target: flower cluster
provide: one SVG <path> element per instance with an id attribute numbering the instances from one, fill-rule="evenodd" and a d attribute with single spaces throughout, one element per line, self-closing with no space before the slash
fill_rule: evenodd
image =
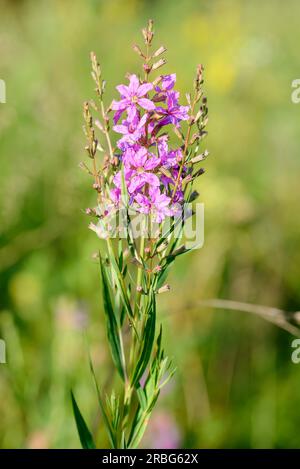
<path id="1" fill-rule="evenodd" d="M 148 77 L 167 61 L 160 56 L 167 50 L 162 46 L 153 51 L 153 21 L 149 20 L 142 32 L 145 47 L 133 46 L 134 51 L 143 59 L 144 80 L 135 75 L 129 75 L 129 84 L 116 86 L 121 97 L 106 107 L 103 97 L 106 88 L 101 69 L 95 54 L 91 52 L 92 76 L 96 86 L 97 101 L 84 102 L 83 110 L 86 144 L 85 149 L 92 164 L 87 165 L 82 162 L 81 166 L 93 179 L 92 187 L 97 193 L 97 207 L 85 209 L 87 214 L 97 220 L 97 224 L 90 223 L 90 227 L 101 238 L 105 238 L 106 251 L 96 254 L 99 260 L 107 334 L 112 360 L 121 381 L 121 392 L 116 395 L 113 389 L 104 397 L 97 386 L 99 406 L 112 448 L 137 448 L 145 431 L 154 406 L 163 387 L 169 382 L 175 371 L 171 361 L 164 353 L 162 327 L 158 328 L 156 296 L 171 289 L 165 282 L 169 268 L 177 256 L 185 254 L 198 247 L 198 242 L 191 247 L 187 246 L 187 237 L 183 230 L 189 217 L 196 219 L 197 212 L 187 207 L 200 195 L 193 188 L 194 181 L 204 172 L 197 165 L 208 156 L 208 151 L 198 152 L 206 135 L 207 111 L 207 102 L 202 90 L 203 76 L 203 67 L 198 65 L 192 94 L 186 94 L 188 106 L 179 104 L 179 93 L 175 90 L 176 74 L 163 75 L 153 80 Z M 86 448 L 95 448 L 95 443 L 72 394 L 73 409 L 82 445 Z M 171 131 L 177 136 L 175 144 L 171 138 Z M 91 362 L 91 370 L 96 384 L 96 376 Z M 181 237 L 185 237 L 185 244 L 179 245 Z M 111 139 L 112 132 L 119 137 Z M 103 154 L 100 162 L 98 152 Z M 92 118 L 95 111 L 98 119 Z"/>
<path id="2" fill-rule="evenodd" d="M 120 204 L 123 177 L 128 192 L 130 205 L 139 212 L 152 215 L 153 221 L 160 223 L 168 216 L 175 216 L 183 200 L 182 181 L 185 176 L 185 171 L 178 172 L 183 157 L 181 148 L 171 149 L 169 145 L 169 134 L 165 130 L 166 126 L 179 127 L 181 121 L 188 120 L 189 106 L 183 106 L 179 104 L 179 92 L 174 90 L 176 74 L 162 76 L 155 83 L 141 82 L 136 75 L 130 75 L 129 80 L 129 85 L 120 85 L 116 87 L 120 95 L 120 100 L 112 102 L 111 108 L 115 111 L 113 130 L 122 136 L 117 142 L 121 167 L 112 180 L 114 185 L 111 191 L 111 198 L 116 205 Z"/>

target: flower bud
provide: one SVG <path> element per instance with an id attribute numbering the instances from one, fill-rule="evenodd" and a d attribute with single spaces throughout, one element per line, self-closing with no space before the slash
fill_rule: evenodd
<path id="1" fill-rule="evenodd" d="M 92 189 L 95 189 L 99 194 L 101 192 L 101 188 L 99 184 L 95 182 L 92 187 L 94 188 Z"/>
<path id="2" fill-rule="evenodd" d="M 157 249 L 157 253 L 159 253 L 166 249 L 168 245 L 168 241 L 165 241 L 159 245 Z"/>
<path id="3" fill-rule="evenodd" d="M 166 64 L 167 60 L 166 62 L 166 59 L 160 59 L 159 61 L 154 64 L 153 63 L 152 70 L 155 70 Z"/>
<path id="4" fill-rule="evenodd" d="M 138 45 L 134 44 L 133 46 L 133 50 L 140 56 L 143 58 L 147 58 L 145 56 Z"/>
<path id="5" fill-rule="evenodd" d="M 203 153 L 198 155 L 194 157 L 190 160 L 192 164 L 193 163 L 196 163 L 201 161 L 205 159 L 209 154 L 209 153 L 206 149 Z"/>
<path id="6" fill-rule="evenodd" d="M 168 284 L 166 284 L 157 290 L 157 294 L 168 292 L 170 291 L 170 285 Z"/>
<path id="7" fill-rule="evenodd" d="M 157 57 L 159 56 L 168 50 L 163 46 L 160 47 L 160 48 L 156 50 L 156 51 L 153 55 L 152 57 L 155 58 L 153 57 Z"/>
<path id="8" fill-rule="evenodd" d="M 104 132 L 104 128 L 101 122 L 97 119 L 95 120 L 95 124 L 101 132 Z"/>
<path id="9" fill-rule="evenodd" d="M 193 191 L 190 196 L 188 202 L 190 203 L 197 199 L 199 195 L 198 191 Z"/>

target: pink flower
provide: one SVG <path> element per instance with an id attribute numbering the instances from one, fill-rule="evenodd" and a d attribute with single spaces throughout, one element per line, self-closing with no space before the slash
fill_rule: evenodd
<path id="1" fill-rule="evenodd" d="M 113 110 L 117 111 L 114 117 L 115 124 L 119 119 L 122 113 L 127 110 L 129 115 L 135 112 L 135 109 L 137 105 L 148 111 L 151 111 L 155 109 L 154 103 L 150 100 L 144 97 L 149 91 L 153 89 L 152 83 L 145 83 L 140 85 L 139 78 L 134 74 L 130 76 L 129 82 L 129 86 L 123 85 L 118 85 L 116 88 L 119 92 L 121 96 L 121 101 L 113 101 L 111 106 Z"/>
<path id="2" fill-rule="evenodd" d="M 141 119 L 136 115 L 132 121 L 126 120 L 122 121 L 122 124 L 113 126 L 114 131 L 123 135 L 123 136 L 118 142 L 118 146 L 121 150 L 125 150 L 127 146 L 126 144 L 130 145 L 134 145 L 145 133 L 145 126 L 147 119 L 147 113 Z"/>
<path id="3" fill-rule="evenodd" d="M 113 102 L 112 108 L 116 111 L 114 119 L 116 123 L 125 109 L 128 115 L 121 123 L 114 126 L 113 130 L 122 136 L 117 142 L 117 147 L 121 150 L 120 159 L 122 168 L 113 178 L 114 187 L 111 189 L 110 196 L 113 203 L 119 207 L 122 189 L 122 174 L 124 173 L 125 183 L 129 198 L 129 204 L 135 206 L 138 211 L 152 215 L 155 222 L 160 223 L 168 216 L 176 216 L 180 210 L 180 205 L 183 201 L 184 196 L 182 188 L 182 181 L 186 174 L 185 166 L 178 180 L 180 163 L 183 157 L 181 148 L 170 149 L 168 144 L 169 136 L 166 134 L 159 136 L 159 131 L 162 126 L 169 124 L 179 126 L 179 121 L 188 119 L 189 106 L 182 106 L 178 104 L 179 93 L 173 90 L 176 80 L 176 74 L 162 76 L 160 84 L 155 89 L 158 94 L 153 96 L 152 101 L 144 97 L 154 86 L 150 83 L 140 84 L 136 75 L 131 75 L 129 86 L 119 85 L 117 89 L 121 95 L 122 100 Z M 149 112 L 153 110 L 162 117 L 154 120 Z M 164 103 L 162 107 L 155 107 L 159 101 Z M 173 194 L 175 186 L 177 191 Z"/>
<path id="4" fill-rule="evenodd" d="M 157 108 L 156 111 L 163 116 L 166 116 L 159 122 L 159 126 L 163 126 L 165 125 L 172 124 L 178 127 L 180 121 L 184 120 L 188 120 L 189 116 L 188 114 L 189 106 L 182 106 L 178 104 L 179 93 L 175 91 L 168 91 L 167 93 L 166 102 L 167 106 L 166 108 L 160 107 Z"/>
<path id="5" fill-rule="evenodd" d="M 130 163 L 131 173 L 129 179 L 128 191 L 132 194 L 132 193 L 148 184 L 151 186 L 158 187 L 160 184 L 159 178 L 152 171 L 160 164 L 160 160 L 157 156 L 152 156 L 148 159 L 148 152 L 146 148 L 142 147 L 138 151 L 133 153 Z"/>
<path id="6" fill-rule="evenodd" d="M 167 140 L 165 136 L 162 136 L 158 142 L 158 150 L 161 161 L 164 167 L 168 169 L 175 167 L 178 167 L 179 162 L 182 160 L 182 150 L 179 148 L 175 150 L 171 150 L 169 151 Z"/>
<path id="7" fill-rule="evenodd" d="M 169 206 L 172 199 L 159 191 L 161 190 L 157 187 L 149 187 L 149 196 L 144 195 L 140 193 L 136 194 L 135 200 L 140 206 L 136 209 L 142 213 L 151 214 L 154 218 L 154 222 L 160 223 L 164 220 L 166 216 L 172 216 L 173 213 Z"/>
<path id="8" fill-rule="evenodd" d="M 164 75 L 162 76 L 161 85 L 161 89 L 160 87 L 156 87 L 156 91 L 168 91 L 174 88 L 174 87 L 176 80 L 176 73 L 168 75 Z"/>

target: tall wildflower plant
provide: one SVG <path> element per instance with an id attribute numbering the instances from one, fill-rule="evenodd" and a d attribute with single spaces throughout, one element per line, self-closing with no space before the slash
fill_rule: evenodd
<path id="1" fill-rule="evenodd" d="M 182 235 L 187 218 L 193 217 L 193 211 L 184 209 L 199 195 L 193 189 L 194 182 L 204 171 L 198 164 L 208 155 L 207 151 L 200 151 L 200 144 L 206 135 L 207 103 L 202 91 L 203 67 L 198 65 L 193 92 L 186 95 L 186 105 L 180 104 L 179 93 L 175 88 L 176 74 L 163 75 L 158 72 L 167 61 L 162 57 L 166 50 L 163 46 L 153 50 L 153 23 L 151 19 L 143 30 L 144 48 L 134 45 L 134 50 L 143 61 L 143 72 L 141 76 L 133 74 L 127 76 L 128 83 L 116 86 L 119 96 L 107 107 L 104 102 L 105 84 L 95 53 L 91 53 L 92 77 L 95 82 L 97 101 L 84 102 L 84 129 L 87 141 L 86 150 L 91 164 L 81 163 L 81 167 L 91 175 L 97 200 L 94 208 L 85 210 L 92 219 L 90 227 L 106 244 L 106 252 L 99 252 L 100 273 L 107 334 L 113 364 L 119 376 L 118 391 L 105 396 L 98 386 L 92 363 L 91 368 L 98 395 L 99 406 L 112 448 L 137 448 L 140 443 L 161 390 L 173 375 L 175 369 L 163 349 L 163 330 L 157 319 L 156 306 L 156 296 L 171 289 L 166 282 L 168 271 L 178 256 L 188 252 L 193 248 L 182 244 Z M 72 393 L 73 409 L 82 446 L 86 448 L 94 448 L 95 444 Z"/>

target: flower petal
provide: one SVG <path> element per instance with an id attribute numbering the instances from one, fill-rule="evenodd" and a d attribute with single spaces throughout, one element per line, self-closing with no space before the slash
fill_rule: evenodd
<path id="1" fill-rule="evenodd" d="M 154 174 L 145 172 L 140 175 L 140 178 L 146 183 L 147 183 L 152 186 L 157 186 L 157 188 L 160 184 L 159 178 Z"/>
<path id="2" fill-rule="evenodd" d="M 163 76 L 161 84 L 162 89 L 165 91 L 170 90 L 174 87 L 176 80 L 176 75 L 175 73 L 173 74 Z"/>
<path id="3" fill-rule="evenodd" d="M 140 85 L 136 93 L 137 97 L 141 97 L 148 93 L 149 91 L 153 89 L 153 84 L 151 83 L 145 83 L 141 85 Z"/>
<path id="4" fill-rule="evenodd" d="M 116 101 L 114 99 L 111 105 L 112 110 L 125 110 L 128 104 L 128 100 L 127 99 L 123 99 L 119 101 Z"/>
<path id="5" fill-rule="evenodd" d="M 118 133 L 124 134 L 124 135 L 128 134 L 128 127 L 125 125 L 115 125 L 113 128 L 114 131 Z"/>
<path id="6" fill-rule="evenodd" d="M 139 81 L 138 77 L 134 74 L 130 76 L 130 82 L 128 87 L 130 95 L 131 96 L 137 95 L 136 94 L 136 93 L 139 87 Z"/>
<path id="7" fill-rule="evenodd" d="M 151 111 L 155 109 L 155 104 L 150 100 L 146 98 L 139 98 L 138 100 L 138 104 L 144 109 Z"/>
<path id="8" fill-rule="evenodd" d="M 143 186 L 145 183 L 145 182 L 140 174 L 137 174 L 132 177 L 129 185 L 128 188 L 129 193 L 133 193 L 136 189 L 143 187 Z"/>
<path id="9" fill-rule="evenodd" d="M 157 167 L 161 163 L 161 159 L 155 156 L 150 158 L 144 163 L 144 168 L 147 170 L 151 170 Z"/>
<path id="10" fill-rule="evenodd" d="M 128 97 L 130 97 L 129 87 L 125 85 L 121 85 L 123 84 L 116 86 L 117 91 L 119 92 L 122 97 L 130 98 Z"/>

